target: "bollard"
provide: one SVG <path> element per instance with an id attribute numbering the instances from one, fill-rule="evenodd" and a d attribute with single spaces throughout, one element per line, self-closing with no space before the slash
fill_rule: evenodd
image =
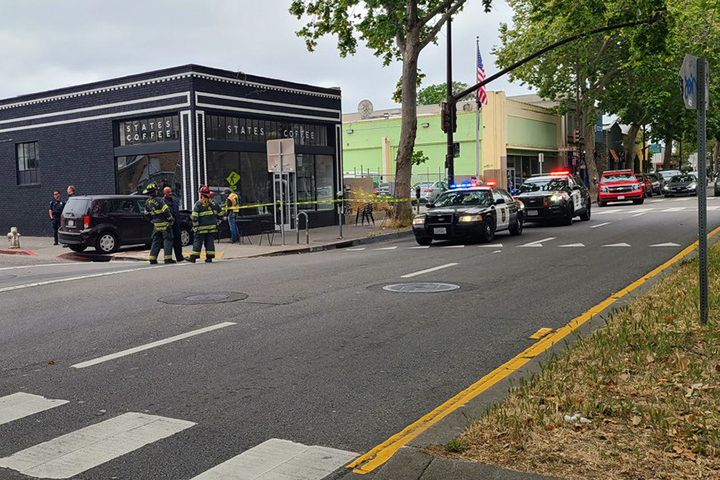
<path id="1" fill-rule="evenodd" d="M 15 249 L 19 249 L 20 247 L 20 238 L 21 234 L 18 232 L 17 227 L 11 227 L 10 231 L 7 235 L 7 237 L 10 243 L 10 247 L 9 248 Z"/>
<path id="2" fill-rule="evenodd" d="M 299 223 L 300 215 L 304 215 L 305 219 L 305 226 L 306 244 L 309 244 L 309 219 L 308 214 L 304 211 L 299 211 L 296 216 L 295 223 L 297 230 L 297 245 L 300 241 L 300 234 Z"/>

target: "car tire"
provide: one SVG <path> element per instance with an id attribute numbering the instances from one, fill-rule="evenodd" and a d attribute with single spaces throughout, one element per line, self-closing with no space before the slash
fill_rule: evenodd
<path id="1" fill-rule="evenodd" d="M 518 236 L 522 234 L 523 230 L 523 223 L 522 219 L 517 216 L 514 224 L 509 227 L 509 233 L 514 236 Z"/>
<path id="2" fill-rule="evenodd" d="M 720 196 L 720 190 L 714 190 L 714 196 Z"/>
<path id="3" fill-rule="evenodd" d="M 418 244 L 422 246 L 429 246 L 432 242 L 432 238 L 430 237 L 424 237 L 416 236 L 415 239 Z"/>
<path id="4" fill-rule="evenodd" d="M 112 232 L 108 231 L 104 231 L 99 234 L 96 241 L 95 245 L 95 249 L 99 252 L 104 254 L 108 254 L 113 253 L 117 250 L 119 246 L 118 237 Z"/>
<path id="5" fill-rule="evenodd" d="M 482 223 L 482 230 L 480 239 L 484 243 L 488 243 L 494 240 L 495 234 L 495 223 L 493 217 L 488 217 L 488 219 Z"/>
<path id="6" fill-rule="evenodd" d="M 633 199 L 633 204 L 639 205 L 637 204 L 643 204 L 644 202 L 644 198 L 640 198 L 642 199 L 634 200 Z"/>
<path id="7" fill-rule="evenodd" d="M 192 244 L 193 240 L 193 236 L 192 231 L 190 228 L 185 227 L 181 227 L 180 232 L 180 234 L 181 246 L 186 247 Z"/>
<path id="8" fill-rule="evenodd" d="M 570 205 L 567 210 L 566 214 L 562 219 L 561 221 L 563 225 L 567 226 L 572 225 L 573 221 L 573 217 L 575 216 L 574 209 L 572 205 Z"/>
<path id="9" fill-rule="evenodd" d="M 87 247 L 86 245 L 68 245 L 69 248 L 74 252 L 75 252 L 79 253 L 84 251 Z"/>
<path id="10" fill-rule="evenodd" d="M 581 221 L 589 221 L 591 218 L 591 202 L 588 200 L 584 211 L 580 216 Z"/>
<path id="11" fill-rule="evenodd" d="M 597 205 L 598 203 L 598 207 L 605 207 L 607 204 L 608 203 L 598 200 Z"/>

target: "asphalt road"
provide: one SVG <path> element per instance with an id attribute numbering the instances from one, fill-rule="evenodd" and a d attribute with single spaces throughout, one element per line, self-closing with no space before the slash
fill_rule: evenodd
<path id="1" fill-rule="evenodd" d="M 271 438 L 362 453 L 392 435 L 533 343 L 528 337 L 541 327 L 558 327 L 673 256 L 696 239 L 696 198 L 647 200 L 644 205 L 621 205 L 594 209 L 592 220 L 567 226 L 528 226 L 519 238 L 500 232 L 491 246 L 439 244 L 419 249 L 412 239 L 311 254 L 153 267 L 138 263 L 68 264 L 41 266 L 0 265 L 0 446 L 0 467 L 17 452 L 130 412 L 193 422 L 126 454 L 94 452 L 98 465 L 71 478 L 88 479 L 189 479 Z M 3 398 L 21 392 L 68 402 L 3 422 Z M 418 281 L 445 282 L 459 285 L 459 290 L 429 294 L 390 293 L 381 288 L 388 284 Z M 224 322 L 233 324 L 82 368 L 73 365 Z M 238 301 L 200 305 L 167 304 L 159 299 L 238 291 Z M 709 229 L 720 226 L 720 199 L 709 197 Z M 0 469 L 0 479 L 30 479 L 13 469 Z M 436 270 L 401 278 L 426 269 Z M 218 300 L 213 296 L 194 299 Z"/>

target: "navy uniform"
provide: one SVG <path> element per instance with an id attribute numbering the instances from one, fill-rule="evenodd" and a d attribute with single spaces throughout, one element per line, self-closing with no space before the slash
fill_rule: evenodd
<path id="1" fill-rule="evenodd" d="M 200 189 L 201 199 L 195 203 L 191 215 L 191 219 L 193 224 L 194 238 L 192 252 L 188 259 L 189 261 L 194 263 L 200 256 L 203 245 L 205 246 L 206 258 L 206 263 L 211 263 L 215 255 L 214 238 L 218 231 L 217 221 L 221 213 L 219 207 L 209 199 L 210 192 L 209 188 L 205 186 Z"/>
<path id="2" fill-rule="evenodd" d="M 57 198 L 52 200 L 49 205 L 49 211 L 51 219 L 52 226 L 54 234 L 54 245 L 58 245 L 58 231 L 60 226 L 61 220 L 61 215 L 65 205 L 65 203 L 60 199 L 60 195 L 58 195 Z"/>
<path id="3" fill-rule="evenodd" d="M 164 263 L 168 264 L 173 263 L 177 263 L 172 259 L 173 247 L 173 238 L 172 227 L 174 220 L 169 207 L 162 199 L 157 197 L 157 184 L 151 183 L 146 188 L 143 193 L 152 195 L 147 201 L 145 205 L 146 214 L 150 216 L 150 220 L 153 224 L 152 242 L 150 251 L 149 260 L 151 264 L 157 264 L 157 257 L 162 248 L 164 252 Z"/>

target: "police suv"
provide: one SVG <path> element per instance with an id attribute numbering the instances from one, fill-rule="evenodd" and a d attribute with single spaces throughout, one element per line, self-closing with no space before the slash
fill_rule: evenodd
<path id="1" fill-rule="evenodd" d="M 413 230 L 417 243 L 421 245 L 430 245 L 433 240 L 480 240 L 487 243 L 493 240 L 496 232 L 507 230 L 512 235 L 521 235 L 523 228 L 524 217 L 522 204 L 513 199 L 507 191 L 489 186 L 452 188 L 441 194 L 434 203 L 427 204 L 427 213 L 417 215 L 413 220 Z"/>
<path id="2" fill-rule="evenodd" d="M 526 221 L 537 222 L 552 220 L 559 220 L 565 225 L 571 225 L 574 217 L 578 216 L 581 220 L 586 221 L 590 220 L 591 212 L 591 198 L 588 190 L 579 178 L 567 171 L 554 171 L 549 174 L 543 175 L 535 175 L 529 178 L 521 185 L 519 194 L 515 197 L 524 204 L 526 210 L 525 217 Z"/>

